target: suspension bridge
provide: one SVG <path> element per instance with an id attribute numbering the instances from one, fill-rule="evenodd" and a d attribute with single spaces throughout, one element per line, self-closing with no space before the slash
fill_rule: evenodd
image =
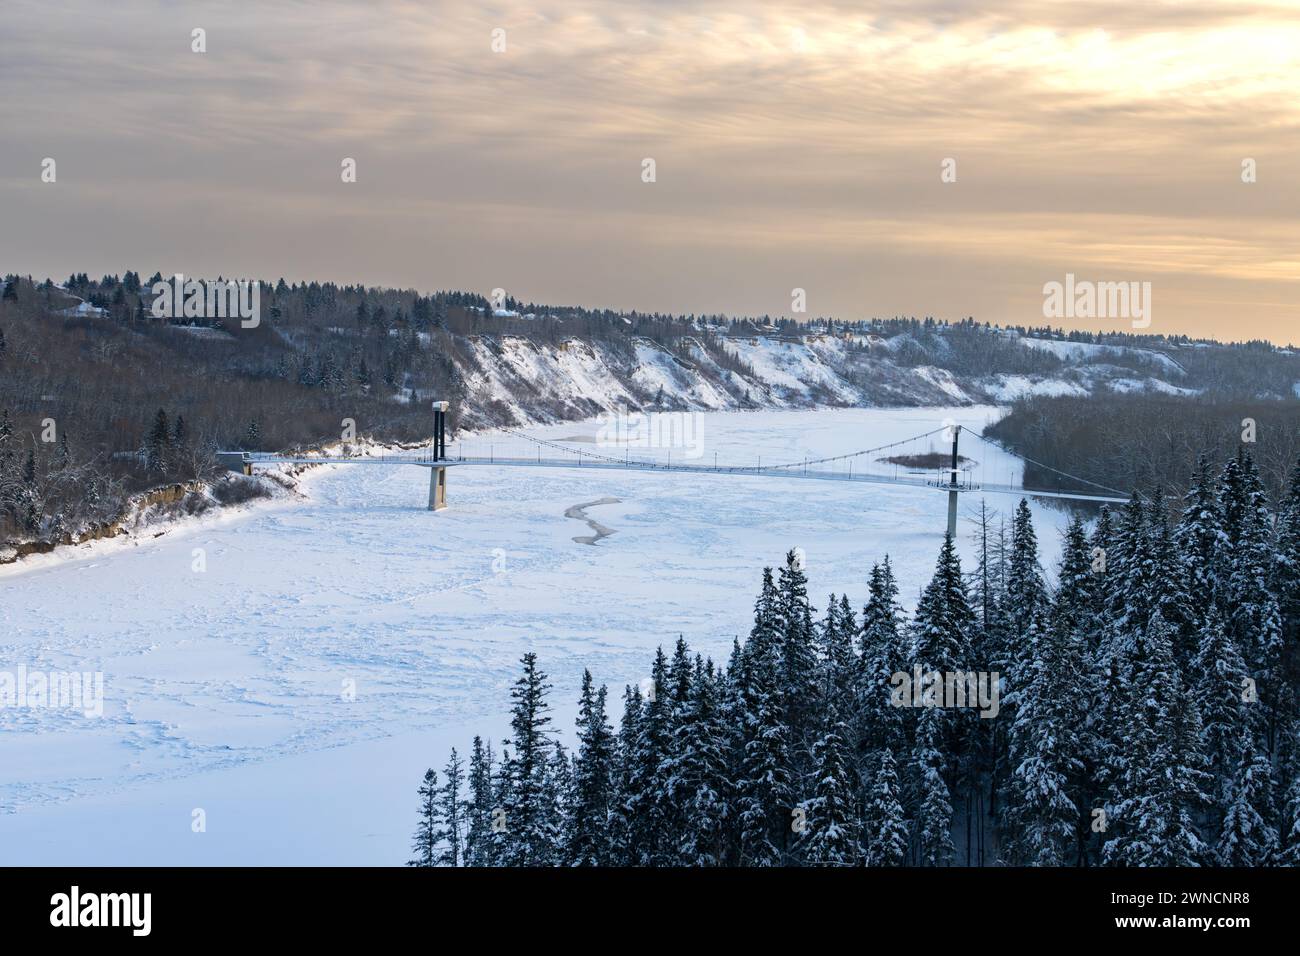
<path id="1" fill-rule="evenodd" d="M 792 480 L 828 480 L 915 487 L 948 494 L 947 533 L 955 536 L 958 495 L 973 492 L 1087 502 L 1125 504 L 1129 499 L 1125 493 L 1013 453 L 973 430 L 952 423 L 906 438 L 847 453 L 766 464 L 759 459 L 753 464 L 701 462 L 692 459 L 672 461 L 670 447 L 667 458 L 633 457 L 629 441 L 621 455 L 604 454 L 502 428 L 503 432 L 520 441 L 506 454 L 497 454 L 493 443 L 486 454 L 446 453 L 446 402 L 434 403 L 434 435 L 427 452 L 351 456 L 230 451 L 218 452 L 218 460 L 231 469 L 252 475 L 254 468 L 293 464 L 331 464 L 428 467 L 430 471 L 428 510 L 446 508 L 447 470 L 454 467 L 500 467 L 586 469 L 601 471 L 667 472 Z M 965 435 L 1023 464 L 1032 464 L 1058 476 L 1057 489 L 1028 488 L 1010 481 L 986 480 L 978 461 L 961 455 L 958 442 Z M 520 443 L 532 453 L 520 455 Z M 937 442 L 943 451 L 934 451 Z"/>

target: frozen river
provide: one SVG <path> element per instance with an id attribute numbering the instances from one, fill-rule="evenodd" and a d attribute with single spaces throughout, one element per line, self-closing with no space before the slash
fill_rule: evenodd
<path id="1" fill-rule="evenodd" d="M 451 469 L 448 511 L 426 512 L 428 471 L 413 467 L 337 466 L 313 471 L 301 500 L 274 502 L 127 544 L 94 545 L 50 566 L 0 572 L 0 670 L 95 671 L 104 673 L 103 715 L 25 708 L 0 708 L 0 864 L 400 863 L 406 859 L 420 776 L 430 764 L 440 770 L 450 745 L 465 753 L 474 732 L 500 739 L 519 656 L 534 649 L 552 680 L 558 726 L 568 732 L 583 667 L 617 693 L 645 676 L 654 648 L 684 635 L 693 648 L 724 661 L 734 636 L 746 634 L 762 568 L 795 546 L 804 549 L 814 604 L 844 590 L 861 606 L 871 563 L 890 553 L 909 607 L 931 571 L 945 525 L 946 496 L 936 490 L 880 485 L 689 474 L 479 467 Z M 998 414 L 993 408 L 836 410 L 704 414 L 698 421 L 702 462 L 790 461 L 857 450 L 938 427 L 946 418 L 978 430 Z M 1064 514 L 1035 505 L 1044 559 L 1055 561 Z M 1012 459 L 978 446 L 970 451 L 1003 480 L 1019 476 Z M 577 505 L 612 534 L 591 545 L 574 541 L 591 530 L 564 512 Z M 547 438 L 595 438 L 596 422 L 532 430 Z M 990 494 L 989 505 L 1008 515 L 1016 498 Z M 516 447 L 519 441 L 484 436 L 470 445 Z M 962 522 L 962 554 L 970 555 L 969 522 Z M 974 493 L 963 497 L 963 514 L 980 503 Z M 206 831 L 192 830 L 196 810 L 202 811 Z M 207 570 L 194 569 L 199 548 Z"/>

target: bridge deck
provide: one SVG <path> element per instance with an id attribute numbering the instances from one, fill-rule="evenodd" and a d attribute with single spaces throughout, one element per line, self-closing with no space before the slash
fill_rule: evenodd
<path id="1" fill-rule="evenodd" d="M 633 471 L 724 475 L 734 477 L 752 477 L 846 481 L 924 488 L 947 492 L 953 489 L 932 479 L 917 477 L 895 477 L 877 474 L 827 471 L 810 468 L 805 470 L 795 466 L 782 468 L 673 464 L 634 460 L 619 462 L 588 458 L 474 457 L 467 456 L 438 460 L 426 455 L 399 455 L 372 457 L 295 457 L 251 453 L 243 459 L 251 465 L 298 464 L 345 464 L 410 465 L 424 467 L 480 466 L 561 468 L 578 470 Z M 1088 501 L 1102 503 L 1127 503 L 1128 498 L 1093 495 L 1062 491 L 1034 490 L 999 484 L 958 485 L 956 490 L 961 493 L 979 492 L 1051 499 Z"/>

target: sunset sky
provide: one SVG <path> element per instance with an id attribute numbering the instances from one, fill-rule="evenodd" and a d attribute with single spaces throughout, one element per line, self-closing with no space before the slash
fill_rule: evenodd
<path id="1" fill-rule="evenodd" d="M 1300 341 L 1300 5 L 1288 3 L 970 2 L 935 0 L 884 2 L 346 2 L 174 3 L 8 0 L 0 37 L 0 272 L 55 276 L 154 271 L 508 292 L 527 301 L 661 311 L 790 314 L 792 288 L 807 289 L 808 314 L 853 318 L 907 314 L 1042 325 L 1043 285 L 1072 273 L 1080 279 L 1152 283 L 1152 332 Z M 191 53 L 192 29 L 206 29 L 207 53 Z M 344 157 L 357 160 L 357 183 L 340 181 Z M 957 182 L 940 182 L 943 159 L 956 159 Z M 57 182 L 41 182 L 43 158 L 56 159 Z M 1091 320 L 1077 326 L 1125 330 L 1124 320 Z M 655 159 L 657 182 L 642 183 L 642 159 Z M 1244 159 L 1256 160 L 1258 182 L 1242 183 Z M 505 52 L 492 51 L 495 29 L 505 30 Z"/>

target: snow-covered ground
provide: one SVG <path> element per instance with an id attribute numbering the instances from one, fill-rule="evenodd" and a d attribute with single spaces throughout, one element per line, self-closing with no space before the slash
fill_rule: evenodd
<path id="1" fill-rule="evenodd" d="M 0 708 L 0 864 L 399 864 L 407 858 L 420 776 L 428 765 L 440 769 L 453 744 L 464 754 L 474 732 L 499 740 L 507 730 L 508 693 L 521 653 L 536 650 L 555 688 L 556 724 L 568 735 L 583 667 L 617 693 L 645 676 L 654 648 L 684 635 L 695 649 L 724 661 L 734 636 L 746 634 L 762 566 L 802 547 L 816 604 L 844 590 L 861 606 L 871 563 L 890 553 L 909 607 L 931 571 L 945 523 L 946 496 L 932 489 L 751 477 L 489 467 L 456 467 L 449 475 L 449 510 L 426 511 L 428 471 L 416 467 L 338 466 L 311 471 L 302 502 L 274 502 L 221 521 L 201 521 L 154 538 L 89 546 L 82 558 L 0 572 L 0 671 L 102 671 L 104 678 L 103 716 L 35 709 Z M 938 427 L 946 419 L 978 430 L 998 415 L 993 407 L 704 413 L 697 421 L 704 462 L 790 461 L 857 450 Z M 1055 562 L 1064 514 L 1035 506 L 1045 561 Z M 574 542 L 591 529 L 564 511 L 608 497 L 620 502 L 589 505 L 586 516 L 616 532 L 593 545 Z M 1019 476 L 1012 458 L 975 445 L 989 482 Z M 542 438 L 595 440 L 600 422 L 535 429 Z M 990 494 L 989 505 L 1008 514 L 1016 498 Z M 480 435 L 471 442 L 507 447 L 519 439 Z M 203 810 L 207 830 L 193 833 L 194 811 Z"/>

